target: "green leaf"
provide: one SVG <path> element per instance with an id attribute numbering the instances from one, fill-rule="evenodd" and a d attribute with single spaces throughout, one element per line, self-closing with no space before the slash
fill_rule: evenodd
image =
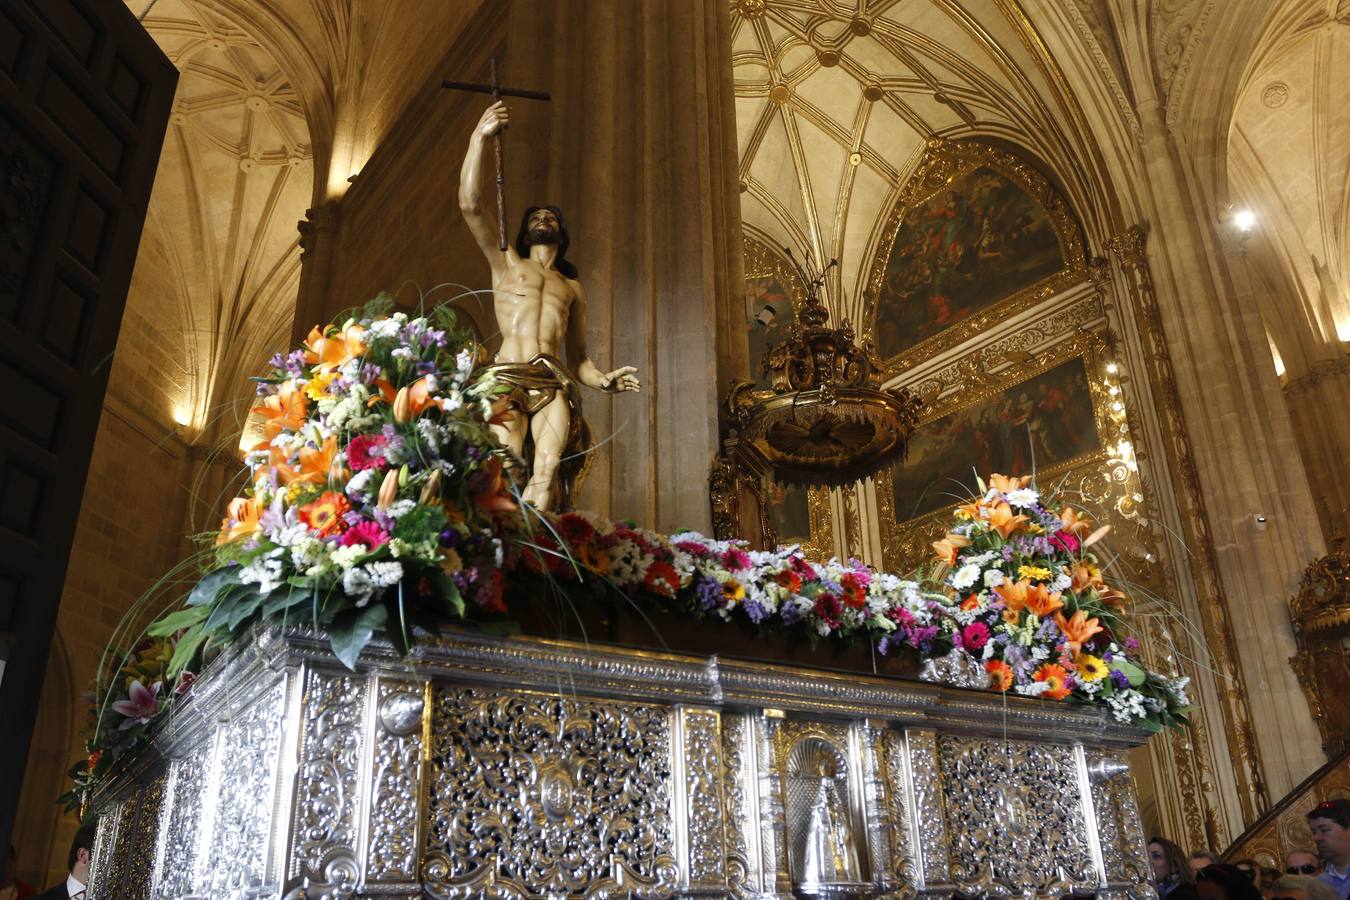
<path id="1" fill-rule="evenodd" d="M 465 604 L 461 593 L 451 577 L 439 568 L 427 575 L 433 588 L 434 594 L 434 605 L 447 615 L 462 619 L 465 614 Z"/>
<path id="2" fill-rule="evenodd" d="M 171 613 L 162 617 L 147 628 L 147 634 L 156 637 L 162 637 L 171 635 L 178 631 L 201 623 L 210 614 L 210 608 L 206 606 L 194 606 Z"/>
<path id="3" fill-rule="evenodd" d="M 170 677 L 177 678 L 195 656 L 199 649 L 209 636 L 209 632 L 204 630 L 190 629 L 179 641 L 175 648 L 168 667 L 168 673 Z"/>
<path id="4" fill-rule="evenodd" d="M 191 591 L 186 601 L 187 606 L 200 606 L 209 604 L 214 601 L 218 593 L 225 587 L 238 584 L 238 567 L 231 566 L 218 569 L 208 573 Z"/>
<path id="5" fill-rule="evenodd" d="M 270 594 L 261 609 L 260 618 L 265 620 L 280 612 L 294 607 L 306 602 L 310 599 L 313 588 L 308 585 L 292 585 L 285 589 L 280 589 Z"/>
<path id="6" fill-rule="evenodd" d="M 231 604 L 231 609 L 227 621 L 227 628 L 233 631 L 256 613 L 270 594 L 263 594 L 255 591 L 249 596 L 241 596 Z"/>
<path id="7" fill-rule="evenodd" d="M 344 610 L 336 615 L 329 627 L 330 645 L 334 653 L 347 668 L 354 671 L 356 662 L 361 652 L 369 642 L 375 630 L 384 626 L 388 619 L 388 609 L 383 603 L 373 603 L 363 608 Z"/>
<path id="8" fill-rule="evenodd" d="M 1127 660 L 1117 659 L 1110 663 L 1111 670 L 1118 671 L 1126 677 L 1132 687 L 1138 687 L 1144 684 L 1146 677 L 1146 673 L 1140 668 Z"/>

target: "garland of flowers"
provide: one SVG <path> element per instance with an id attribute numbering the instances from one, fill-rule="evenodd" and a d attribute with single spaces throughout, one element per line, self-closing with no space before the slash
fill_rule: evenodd
<path id="1" fill-rule="evenodd" d="M 1091 547 L 1101 537 L 1077 509 L 1042 498 L 1030 479 L 994 475 L 978 497 L 958 509 L 953 529 L 934 546 L 938 562 L 908 579 L 876 571 L 855 560 L 813 563 L 795 546 L 767 552 L 689 532 L 667 536 L 584 513 L 549 515 L 520 504 L 491 425 L 504 407 L 492 379 L 473 377 L 479 350 L 457 327 L 447 306 L 412 319 L 380 299 L 340 325 L 312 331 L 302 350 L 273 358 L 269 374 L 256 380 L 264 435 L 244 457 L 251 476 L 246 490 L 232 501 L 210 554 L 213 564 L 179 608 L 150 627 L 152 642 L 127 655 L 99 710 L 89 761 L 72 774 L 86 787 L 109 769 L 110 757 L 133 751 L 182 688 L 204 648 L 229 645 L 260 623 L 304 623 L 326 631 L 335 655 L 350 668 L 378 629 L 406 653 L 420 630 L 431 634 L 447 621 L 510 617 L 506 587 L 513 576 L 544 575 L 575 596 L 614 589 L 637 603 L 827 639 L 868 640 L 883 654 L 906 647 L 925 660 L 958 653 L 982 665 L 994 690 L 1106 706 L 1117 721 L 1153 729 L 1186 724 L 1185 681 L 1149 672 L 1138 662 L 1138 643 L 1122 635 L 1120 612 L 1127 598 L 1105 582 Z"/>

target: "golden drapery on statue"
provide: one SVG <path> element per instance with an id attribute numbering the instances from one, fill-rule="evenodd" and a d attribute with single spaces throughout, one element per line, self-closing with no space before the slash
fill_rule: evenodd
<path id="1" fill-rule="evenodd" d="M 568 427 L 557 475 L 558 503 L 561 509 L 571 509 L 574 492 L 589 466 L 589 450 L 593 441 L 590 430 L 582 415 L 579 385 L 559 360 L 552 355 L 541 353 L 523 363 L 493 363 L 479 369 L 479 377 L 491 377 L 500 385 L 506 385 L 510 390 L 500 396 L 510 405 L 527 416 L 533 416 L 562 394 L 569 409 Z M 533 452 L 527 443 L 526 459 L 530 458 Z"/>

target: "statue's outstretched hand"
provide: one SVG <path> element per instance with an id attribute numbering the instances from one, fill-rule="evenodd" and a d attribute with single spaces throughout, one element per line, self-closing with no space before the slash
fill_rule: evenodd
<path id="1" fill-rule="evenodd" d="M 499 132 L 509 124 L 509 112 L 504 101 L 497 101 L 488 107 L 480 119 L 475 131 L 479 135 L 484 138 L 490 137 Z"/>
<path id="2" fill-rule="evenodd" d="M 630 366 L 624 366 L 601 376 L 600 381 L 600 389 L 609 392 L 640 392 L 640 387 L 636 367 Z"/>

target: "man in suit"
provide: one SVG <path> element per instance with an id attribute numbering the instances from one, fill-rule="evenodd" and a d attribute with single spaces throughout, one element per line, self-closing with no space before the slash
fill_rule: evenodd
<path id="1" fill-rule="evenodd" d="M 93 825 L 80 828 L 72 842 L 68 857 L 68 876 L 65 882 L 52 887 L 38 896 L 37 900 L 84 900 L 95 833 Z"/>

